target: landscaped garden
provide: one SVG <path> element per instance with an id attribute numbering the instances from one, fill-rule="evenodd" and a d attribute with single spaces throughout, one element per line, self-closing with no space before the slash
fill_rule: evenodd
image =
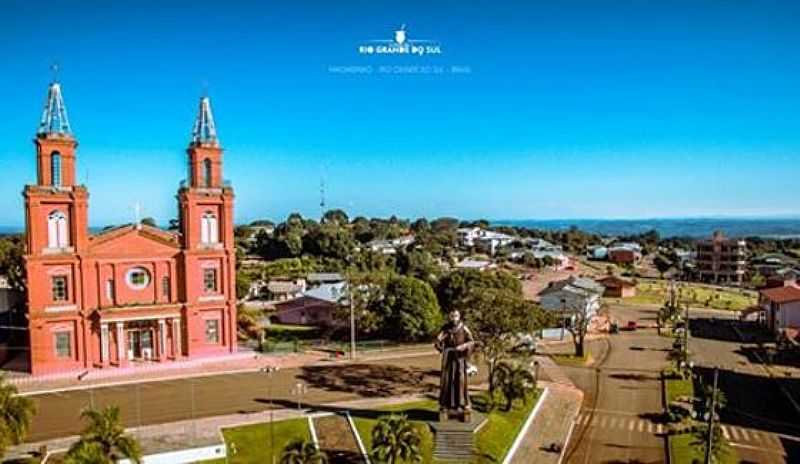
<path id="1" fill-rule="evenodd" d="M 681 303 L 687 303 L 693 308 L 705 308 L 727 310 L 743 310 L 756 304 L 756 296 L 754 292 L 742 289 L 714 287 L 696 283 L 680 282 L 681 287 L 680 296 Z M 641 280 L 638 285 L 636 295 L 619 301 L 620 303 L 638 305 L 644 304 L 661 305 L 668 299 L 668 282 L 663 280 Z"/>
<path id="2" fill-rule="evenodd" d="M 270 462 L 270 457 L 273 452 L 278 463 L 283 451 L 293 440 L 311 440 L 311 435 L 306 418 L 275 422 L 273 426 L 273 439 L 270 438 L 270 423 L 264 423 L 233 428 L 223 430 L 228 452 L 228 460 L 210 461 L 216 463 L 250 464 Z M 524 401 L 520 400 L 508 411 L 503 403 L 489 412 L 487 396 L 484 392 L 473 396 L 473 405 L 476 412 L 487 415 L 487 423 L 475 434 L 476 463 L 501 462 L 521 430 L 524 423 L 539 399 L 540 391 L 537 390 Z M 365 448 L 368 452 L 373 449 L 373 431 L 380 419 L 392 414 L 399 414 L 405 416 L 410 424 L 417 430 L 419 438 L 419 453 L 423 463 L 433 462 L 434 435 L 427 423 L 438 420 L 438 403 L 434 400 L 422 400 L 388 406 L 374 410 L 350 410 L 351 416 Z M 408 462 L 400 459 L 397 464 Z M 269 445 L 274 440 L 274 448 Z"/>

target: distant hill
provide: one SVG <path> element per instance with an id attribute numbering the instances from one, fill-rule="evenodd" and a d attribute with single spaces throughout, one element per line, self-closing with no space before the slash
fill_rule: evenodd
<path id="1" fill-rule="evenodd" d="M 710 236 L 714 230 L 721 230 L 727 235 L 733 237 L 759 236 L 764 237 L 800 237 L 800 217 L 794 218 L 685 218 L 651 219 L 561 219 L 539 220 L 503 220 L 493 221 L 491 225 L 502 225 L 549 230 L 566 230 L 573 226 L 585 231 L 605 235 L 632 235 L 655 230 L 663 237 L 687 236 L 692 237 L 703 237 Z"/>

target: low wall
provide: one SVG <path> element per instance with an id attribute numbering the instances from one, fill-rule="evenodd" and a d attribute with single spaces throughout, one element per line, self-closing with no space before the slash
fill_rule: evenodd
<path id="1" fill-rule="evenodd" d="M 199 461 L 226 458 L 226 448 L 225 444 L 221 443 L 208 446 L 181 450 L 167 451 L 160 453 L 150 454 L 143 457 L 142 464 L 175 464 L 194 463 Z M 118 460 L 118 464 L 133 464 L 129 459 Z"/>

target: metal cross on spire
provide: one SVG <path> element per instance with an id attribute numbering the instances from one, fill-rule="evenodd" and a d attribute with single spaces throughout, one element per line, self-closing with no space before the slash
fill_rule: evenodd
<path id="1" fill-rule="evenodd" d="M 52 64 L 51 69 L 53 72 L 53 80 L 50 85 L 37 132 L 37 135 L 58 135 L 60 136 L 71 135 L 71 131 L 68 119 L 66 107 L 63 100 L 60 84 L 57 78 L 59 68 L 57 64 Z"/>
<path id="2" fill-rule="evenodd" d="M 218 140 L 213 116 L 210 103 L 210 98 L 204 95 L 200 100 L 199 111 L 192 132 L 192 143 L 198 145 L 209 145 L 218 146 Z"/>

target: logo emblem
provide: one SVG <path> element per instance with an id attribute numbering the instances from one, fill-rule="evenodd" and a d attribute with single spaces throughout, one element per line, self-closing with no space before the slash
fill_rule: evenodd
<path id="1" fill-rule="evenodd" d="M 395 31 L 395 40 L 398 45 L 402 45 L 405 41 L 406 40 L 406 36 L 405 25 L 402 25 L 400 29 Z"/>

